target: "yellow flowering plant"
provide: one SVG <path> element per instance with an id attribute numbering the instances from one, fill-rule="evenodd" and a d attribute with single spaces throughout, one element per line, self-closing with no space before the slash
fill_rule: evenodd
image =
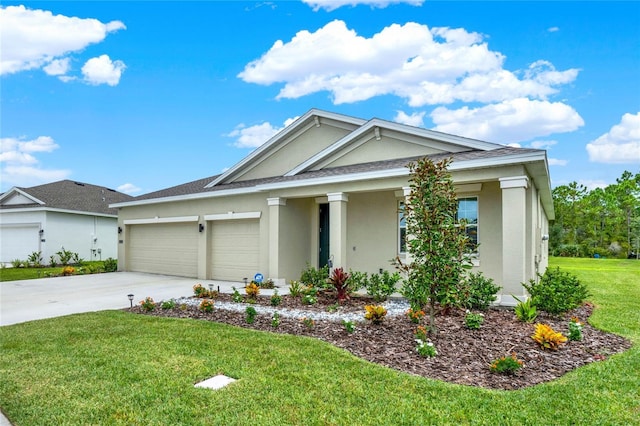
<path id="1" fill-rule="evenodd" d="M 387 314 L 387 309 L 380 305 L 365 305 L 365 319 L 371 321 L 375 324 L 380 324 L 383 322 L 384 318 Z"/>
<path id="2" fill-rule="evenodd" d="M 549 325 L 545 324 L 538 323 L 536 326 L 535 333 L 530 337 L 535 341 L 544 349 L 554 350 L 558 350 L 562 344 L 566 343 L 567 339 L 563 334 L 552 329 Z"/>

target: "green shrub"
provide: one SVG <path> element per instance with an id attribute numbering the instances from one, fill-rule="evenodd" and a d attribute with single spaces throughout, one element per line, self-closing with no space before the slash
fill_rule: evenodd
<path id="1" fill-rule="evenodd" d="M 497 298 L 496 294 L 497 294 L 501 287 L 495 284 L 493 279 L 485 277 L 481 272 L 476 273 L 470 273 L 463 281 L 463 290 L 461 296 L 461 305 L 468 309 L 472 309 L 487 310 L 493 301 L 494 302 Z"/>
<path id="2" fill-rule="evenodd" d="M 303 270 L 300 278 L 300 282 L 306 285 L 315 287 L 321 289 L 329 287 L 327 281 L 329 277 L 329 267 L 325 266 L 319 269 L 317 269 L 307 264 L 307 268 Z"/>
<path id="3" fill-rule="evenodd" d="M 468 311 L 467 312 L 465 316 L 465 326 L 469 329 L 475 330 L 480 329 L 481 326 L 484 320 L 484 315 L 481 313 L 475 313 Z"/>
<path id="4" fill-rule="evenodd" d="M 490 370 L 495 373 L 506 374 L 514 374 L 518 370 L 523 367 L 524 363 L 518 359 L 515 353 L 512 353 L 512 355 L 508 357 L 504 357 L 494 360 L 490 366 Z"/>
<path id="5" fill-rule="evenodd" d="M 537 317 L 537 310 L 536 306 L 532 303 L 532 299 L 529 297 L 526 301 L 522 301 L 516 297 L 512 296 L 518 301 L 518 303 L 515 308 L 515 313 L 518 320 L 528 323 L 532 323 Z"/>
<path id="6" fill-rule="evenodd" d="M 271 305 L 275 307 L 280 305 L 282 301 L 282 298 L 278 293 L 277 289 L 276 289 L 270 299 L 270 301 Z"/>
<path id="7" fill-rule="evenodd" d="M 43 260 L 41 251 L 34 251 L 29 255 L 27 260 L 28 264 L 32 267 L 42 267 Z"/>
<path id="8" fill-rule="evenodd" d="M 562 314 L 583 304 L 589 295 L 588 291 L 586 286 L 580 282 L 576 276 L 558 269 L 549 269 L 542 275 L 538 275 L 540 281 L 530 280 L 528 284 L 522 283 L 531 296 L 533 304 L 539 309 L 554 315 Z"/>
<path id="9" fill-rule="evenodd" d="M 400 281 L 401 277 L 399 273 L 396 272 L 392 274 L 385 270 L 380 274 L 371 274 L 366 283 L 367 294 L 373 297 L 376 302 L 382 302 L 388 299 L 388 297 L 396 291 L 396 284 Z"/>
<path id="10" fill-rule="evenodd" d="M 245 311 L 246 315 L 246 319 L 245 317 L 247 323 L 250 324 L 254 323 L 257 315 L 257 312 L 255 308 L 251 306 L 248 306 Z"/>
<path id="11" fill-rule="evenodd" d="M 107 258 L 104 262 L 104 268 L 105 272 L 116 272 L 118 267 L 118 264 L 117 259 L 114 259 L 110 257 L 111 258 Z"/>
<path id="12" fill-rule="evenodd" d="M 151 297 L 147 297 L 142 301 L 140 303 L 141 306 L 144 311 L 149 312 L 154 310 L 156 306 L 156 304 L 152 298 Z"/>
<path id="13" fill-rule="evenodd" d="M 176 307 L 176 301 L 173 299 L 169 299 L 171 300 L 162 301 L 161 306 L 162 309 L 165 310 L 172 309 Z"/>
<path id="14" fill-rule="evenodd" d="M 297 297 L 301 295 L 302 287 L 299 281 L 291 280 L 290 283 L 289 290 L 289 294 L 293 297 Z"/>

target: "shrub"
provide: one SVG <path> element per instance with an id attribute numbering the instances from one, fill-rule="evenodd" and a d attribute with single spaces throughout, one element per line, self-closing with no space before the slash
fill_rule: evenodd
<path id="1" fill-rule="evenodd" d="M 350 278 L 350 288 L 354 292 L 367 287 L 368 277 L 368 273 L 364 272 L 349 270 Z"/>
<path id="2" fill-rule="evenodd" d="M 200 284 L 199 283 L 193 286 L 194 296 L 198 298 L 204 298 L 209 297 L 209 290 L 208 290 Z"/>
<path id="3" fill-rule="evenodd" d="M 568 339 L 572 341 L 582 341 L 583 337 L 582 333 L 583 325 L 578 318 L 572 317 L 569 322 L 568 329 L 569 327 L 569 332 Z"/>
<path id="4" fill-rule="evenodd" d="M 436 348 L 431 341 L 424 341 L 420 339 L 416 339 L 417 347 L 416 345 L 416 350 L 420 356 L 425 357 L 429 357 L 429 358 L 437 356 L 437 352 Z"/>
<path id="5" fill-rule="evenodd" d="M 280 324 L 280 315 L 277 311 L 273 313 L 271 324 L 273 328 L 277 328 Z"/>
<path id="6" fill-rule="evenodd" d="M 467 310 L 465 317 L 465 326 L 469 329 L 476 330 L 480 328 L 484 320 L 484 315 L 481 313 L 474 313 Z"/>
<path id="7" fill-rule="evenodd" d="M 515 308 L 515 312 L 517 319 L 523 322 L 532 323 L 537 317 L 537 309 L 533 302 L 531 298 L 529 298 L 525 301 L 521 301 L 521 300 L 514 296 L 512 297 L 519 302 L 518 303 Z"/>
<path id="8" fill-rule="evenodd" d="M 586 286 L 579 281 L 577 277 L 567 272 L 561 271 L 559 267 L 555 269 L 548 269 L 543 275 L 539 275 L 540 281 L 530 280 L 529 284 L 523 283 L 523 285 L 530 294 L 534 304 L 540 309 L 554 315 L 559 315 L 577 307 L 584 303 L 589 294 Z"/>
<path id="9" fill-rule="evenodd" d="M 255 301 L 260 292 L 260 288 L 256 283 L 252 282 L 245 287 L 245 292 L 250 301 Z"/>
<path id="10" fill-rule="evenodd" d="M 302 288 L 300 283 L 299 281 L 291 280 L 290 283 L 289 290 L 289 294 L 293 297 L 297 297 L 301 295 Z"/>
<path id="11" fill-rule="evenodd" d="M 243 301 L 243 297 L 242 296 L 236 288 L 237 287 L 232 287 L 233 291 L 233 292 L 231 297 L 233 302 L 239 303 Z"/>
<path id="12" fill-rule="evenodd" d="M 203 299 L 201 302 L 199 307 L 201 311 L 206 312 L 212 312 L 213 310 L 214 304 L 213 300 L 209 299 Z"/>
<path id="13" fill-rule="evenodd" d="M 273 280 L 269 278 L 270 279 L 265 280 L 261 283 L 255 283 L 258 284 L 260 288 L 266 289 L 273 289 L 275 288 L 275 284 Z"/>
<path id="14" fill-rule="evenodd" d="M 325 266 L 319 269 L 317 269 L 307 264 L 307 268 L 301 272 L 301 276 L 299 281 L 304 284 L 322 289 L 327 287 L 327 281 L 329 277 L 329 267 Z"/>
<path id="15" fill-rule="evenodd" d="M 427 327 L 421 325 L 415 328 L 417 329 L 414 332 L 414 337 L 416 340 L 427 341 L 428 339 L 428 335 L 429 333 Z"/>
<path id="16" fill-rule="evenodd" d="M 277 290 L 274 290 L 274 292 L 270 299 L 270 302 L 272 306 L 278 306 L 280 305 L 282 301 L 282 297 L 279 295 Z"/>
<path id="17" fill-rule="evenodd" d="M 401 277 L 399 273 L 396 272 L 392 274 L 384 270 L 382 274 L 371 274 L 366 284 L 367 294 L 373 297 L 376 302 L 382 302 L 388 299 L 388 297 L 396 291 L 396 284 L 400 281 Z"/>
<path id="18" fill-rule="evenodd" d="M 76 271 L 74 267 L 70 266 L 65 266 L 62 271 L 62 275 L 64 276 L 68 276 L 73 275 Z"/>
<path id="19" fill-rule="evenodd" d="M 544 349 L 554 350 L 558 350 L 560 346 L 566 342 L 567 338 L 559 332 L 554 331 L 550 326 L 546 324 L 542 324 L 538 323 L 536 326 L 535 333 L 530 337 L 535 341 Z"/>
<path id="20" fill-rule="evenodd" d="M 118 267 L 118 263 L 116 259 L 110 258 L 109 258 L 104 261 L 104 268 L 105 272 L 116 272 Z"/>
<path id="21" fill-rule="evenodd" d="M 49 259 L 49 266 L 52 267 L 56 267 L 57 265 L 55 258 L 55 255 L 51 255 Z"/>
<path id="22" fill-rule="evenodd" d="M 251 306 L 248 306 L 245 311 L 246 315 L 246 322 L 249 324 L 255 323 L 255 319 L 257 315 L 257 312 L 255 308 Z"/>
<path id="23" fill-rule="evenodd" d="M 313 305 L 317 303 L 317 296 L 318 290 L 316 287 L 310 286 L 305 286 L 301 291 L 302 299 L 302 303 L 306 305 Z"/>
<path id="24" fill-rule="evenodd" d="M 305 316 L 301 320 L 304 325 L 309 329 L 311 329 L 314 327 L 315 323 L 315 321 L 311 318 L 309 318 Z"/>
<path id="25" fill-rule="evenodd" d="M 68 265 L 71 261 L 74 254 L 74 253 L 68 250 L 64 249 L 64 247 L 62 247 L 60 251 L 56 253 L 59 259 L 61 264 L 64 266 Z"/>
<path id="26" fill-rule="evenodd" d="M 175 300 L 173 299 L 169 299 L 171 300 L 163 301 L 161 304 L 161 308 L 164 310 L 172 309 L 175 308 L 176 304 Z"/>
<path id="27" fill-rule="evenodd" d="M 416 323 L 420 323 L 420 322 L 425 315 L 424 311 L 420 309 L 415 309 L 411 308 L 406 311 L 407 315 L 411 322 Z"/>
<path id="28" fill-rule="evenodd" d="M 506 374 L 513 374 L 518 370 L 523 367 L 524 363 L 518 359 L 515 353 L 512 353 L 512 355 L 508 357 L 502 357 L 494 361 L 490 366 L 490 370 L 495 373 Z"/>
<path id="29" fill-rule="evenodd" d="M 30 266 L 34 267 L 38 267 L 38 268 L 43 266 L 42 264 L 43 260 L 41 251 L 36 251 L 38 252 L 33 251 L 28 257 L 27 261 Z"/>
<path id="30" fill-rule="evenodd" d="M 496 294 L 497 294 L 501 287 L 495 284 L 493 279 L 485 277 L 481 272 L 476 273 L 469 273 L 465 280 L 463 280 L 463 290 L 461 298 L 461 302 L 462 306 L 468 309 L 472 309 L 487 310 L 493 301 L 494 302 L 497 298 Z"/>
<path id="31" fill-rule="evenodd" d="M 365 305 L 365 319 L 370 321 L 374 324 L 381 324 L 386 316 L 387 312 L 386 308 L 380 305 Z"/>
<path id="32" fill-rule="evenodd" d="M 355 324 L 351 321 L 343 320 L 342 323 L 344 326 L 347 333 L 352 334 L 355 330 Z"/>
<path id="33" fill-rule="evenodd" d="M 19 268 L 24 266 L 24 262 L 19 259 L 15 259 L 11 261 L 11 263 L 13 268 Z"/>
<path id="34" fill-rule="evenodd" d="M 347 274 L 342 267 L 338 268 L 335 268 L 328 279 L 328 283 L 334 288 L 338 302 L 342 302 L 349 299 L 350 297 L 351 290 L 349 286 L 349 280 L 350 276 L 348 272 Z"/>
<path id="35" fill-rule="evenodd" d="M 152 298 L 151 297 L 147 297 L 142 301 L 140 303 L 141 306 L 144 311 L 149 312 L 154 310 L 156 306 L 156 304 Z"/>

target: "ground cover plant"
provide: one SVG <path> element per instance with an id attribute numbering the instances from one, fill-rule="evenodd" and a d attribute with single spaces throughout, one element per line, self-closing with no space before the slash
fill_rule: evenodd
<path id="1" fill-rule="evenodd" d="M 573 344 L 592 341 L 595 326 L 627 337 L 635 346 L 619 355 L 599 354 L 603 361 L 593 362 L 550 382 L 513 391 L 458 385 L 419 376 L 369 362 L 342 349 L 312 337 L 324 327 L 318 321 L 311 330 L 298 320 L 299 335 L 287 335 L 284 317 L 276 330 L 271 324 L 271 316 L 258 315 L 255 324 L 265 323 L 271 333 L 209 321 L 158 317 L 163 310 L 157 308 L 149 315 L 131 315 L 127 310 L 84 314 L 0 327 L 0 398 L 3 410 L 16 425 L 139 424 L 169 425 L 244 424 L 373 424 L 596 424 L 629 425 L 638 424 L 640 393 L 636 382 L 640 372 L 640 302 L 636 296 L 640 291 L 640 264 L 617 260 L 553 259 L 553 264 L 578 275 L 588 287 L 596 311 L 584 325 L 582 342 L 569 342 L 557 351 L 545 351 L 548 356 L 566 354 Z M 489 374 L 510 381 L 529 369 L 526 352 L 516 350 L 496 356 L 487 352 L 485 368 Z M 339 323 L 339 333 L 369 344 L 365 351 L 392 361 L 396 348 L 377 345 L 376 334 L 395 322 L 387 316 L 382 324 L 357 323 L 352 335 Z M 418 362 L 437 362 L 450 354 L 454 345 L 464 352 L 466 340 L 449 340 L 447 345 L 438 345 L 435 358 L 423 358 L 418 355 L 413 334 L 417 326 L 404 314 L 399 320 L 409 328 L 409 350 Z M 194 383 L 219 373 L 240 379 L 225 389 L 216 392 L 192 387 Z M 490 373 L 490 364 L 504 356 L 510 357 L 513 351 L 525 365 L 512 374 Z M 465 330 L 469 333 L 485 332 L 490 326 L 492 310 L 487 311 L 481 330 Z M 530 328 L 525 338 L 533 350 L 539 350 L 531 337 L 534 324 L 519 323 Z M 555 330 L 567 331 L 568 321 L 549 320 Z M 463 311 L 456 324 L 463 330 Z M 472 360 L 459 359 L 459 367 Z M 441 327 L 440 339 L 446 334 L 446 327 Z M 308 309 L 320 309 L 319 303 Z M 238 317 L 244 322 L 244 311 Z"/>
<path id="2" fill-rule="evenodd" d="M 0 268 L 0 281 L 13 281 L 42 278 L 64 276 L 64 270 L 68 266 L 57 266 L 53 267 L 45 266 L 38 267 L 34 266 L 27 266 L 25 267 L 4 267 Z M 81 265 L 77 265 L 72 267 L 74 271 L 73 274 L 88 274 L 108 272 L 113 272 L 106 269 L 105 265 L 108 261 L 83 261 Z"/>

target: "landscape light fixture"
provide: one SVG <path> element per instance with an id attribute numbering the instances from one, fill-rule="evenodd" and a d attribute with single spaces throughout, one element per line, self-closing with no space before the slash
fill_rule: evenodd
<path id="1" fill-rule="evenodd" d="M 209 287 L 211 293 L 213 292 L 213 288 L 215 286 L 211 283 L 210 282 Z"/>
<path id="2" fill-rule="evenodd" d="M 246 278 L 243 278 L 245 286 L 247 286 L 248 282 L 248 278 L 244 277 Z"/>
<path id="3" fill-rule="evenodd" d="M 132 309 L 133 304 L 134 294 L 128 294 L 127 296 L 130 302 L 130 306 Z"/>

